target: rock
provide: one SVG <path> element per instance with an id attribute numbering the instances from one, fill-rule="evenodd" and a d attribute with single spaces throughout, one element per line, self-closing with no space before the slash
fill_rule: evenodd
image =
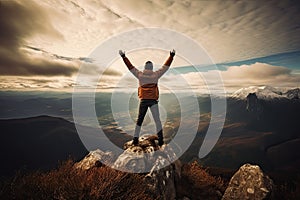
<path id="1" fill-rule="evenodd" d="M 249 93 L 246 98 L 247 100 L 247 105 L 246 107 L 247 111 L 252 112 L 254 112 L 256 110 L 258 102 L 258 98 L 256 94 L 257 93 Z"/>
<path id="2" fill-rule="evenodd" d="M 222 200 L 233 200 L 248 199 L 255 200 L 270 199 L 271 197 L 273 187 L 274 189 L 273 181 L 266 175 L 262 171 L 258 165 L 245 164 L 235 173 L 231 179 L 229 184 L 223 196 Z"/>
<path id="3" fill-rule="evenodd" d="M 113 168 L 127 172 L 136 173 L 140 173 L 149 187 L 147 189 L 149 194 L 153 194 L 153 197 L 160 197 L 160 199 L 176 199 L 176 183 L 178 183 L 181 175 L 181 164 L 179 160 L 176 160 L 176 155 L 170 146 L 164 145 L 161 147 L 158 146 L 158 139 L 156 135 L 144 135 L 139 138 L 139 145 L 133 145 L 131 141 L 124 143 L 124 151 L 114 162 L 114 155 L 110 152 L 104 152 L 98 149 L 89 153 L 83 160 L 75 164 L 75 167 L 81 169 L 86 170 L 96 166 L 101 166 L 101 163 L 111 163 L 112 168 Z"/>
<path id="4" fill-rule="evenodd" d="M 125 151 L 119 156 L 115 162 L 113 167 L 119 169 L 123 169 L 130 172 L 145 173 L 145 177 L 144 178 L 149 187 L 149 192 L 155 196 L 159 196 L 163 199 L 176 199 L 176 181 L 178 181 L 181 175 L 181 164 L 178 160 L 172 163 L 175 160 L 176 156 L 172 148 L 167 145 L 164 145 L 161 147 L 158 146 L 158 139 L 156 135 L 144 135 L 139 138 L 139 144 L 136 146 L 132 144 L 132 141 L 125 143 L 124 146 Z"/>
<path id="5" fill-rule="evenodd" d="M 75 164 L 75 167 L 79 169 L 86 170 L 87 170 L 93 167 L 99 167 L 103 165 L 103 163 L 112 162 L 114 157 L 112 153 L 113 152 L 104 152 L 98 149 L 93 151 L 92 151 L 79 162 Z"/>
<path id="6" fill-rule="evenodd" d="M 151 172 L 145 176 L 145 180 L 149 187 L 150 192 L 156 196 L 160 196 L 163 199 L 176 199 L 176 176 L 177 176 L 175 168 L 174 170 L 174 165 L 170 164 L 172 165 L 167 166 L 166 168 Z"/>
<path id="7" fill-rule="evenodd" d="M 133 145 L 131 140 L 124 144 L 124 152 L 118 157 L 113 166 L 113 168 L 120 169 L 126 171 L 137 173 L 141 173 L 154 171 L 169 165 L 172 161 L 176 160 L 176 156 L 172 148 L 167 145 L 164 145 L 161 147 L 158 146 L 158 139 L 156 135 L 147 135 L 140 136 L 138 145 Z"/>
<path id="8" fill-rule="evenodd" d="M 158 139 L 157 135 L 144 135 L 140 137 L 139 138 L 139 142 L 138 146 L 142 148 L 144 150 L 142 151 L 148 152 L 148 151 L 150 152 L 154 150 L 155 151 L 159 149 L 158 143 Z M 132 143 L 132 141 L 131 141 L 124 143 L 124 150 L 128 149 L 129 148 L 135 147 Z M 152 150 L 146 150 L 150 148 Z"/>
<path id="9" fill-rule="evenodd" d="M 288 90 L 286 93 L 287 98 L 292 99 L 299 99 L 300 97 L 300 88 L 296 88 L 294 89 Z"/>
<path id="10" fill-rule="evenodd" d="M 145 176 L 145 180 L 148 184 L 151 191 L 151 193 L 153 193 L 162 197 L 162 199 L 176 199 L 176 183 L 180 183 L 181 173 L 181 168 L 182 166 L 180 161 L 178 160 L 174 161 L 176 162 L 170 163 L 170 162 L 166 156 L 159 155 L 156 159 L 155 164 L 152 168 L 150 172 Z M 165 168 L 165 163 L 169 163 L 168 164 Z M 169 148 L 166 146 L 164 146 L 164 148 Z"/>
<path id="11" fill-rule="evenodd" d="M 117 159 L 114 163 L 113 166 L 113 168 L 118 169 L 120 169 L 124 171 L 140 173 L 144 172 L 146 165 L 144 157 L 144 152 L 142 148 L 138 146 L 134 146 L 125 150 Z"/>
<path id="12" fill-rule="evenodd" d="M 256 94 L 257 93 L 249 93 L 246 98 L 246 110 L 254 117 L 258 120 L 260 119 L 262 114 L 263 114 L 263 105 L 261 100 L 259 100 Z"/>

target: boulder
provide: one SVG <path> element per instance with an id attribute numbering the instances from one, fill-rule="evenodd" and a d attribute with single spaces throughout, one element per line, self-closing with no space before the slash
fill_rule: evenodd
<path id="1" fill-rule="evenodd" d="M 174 152 L 170 146 L 164 145 L 161 147 L 158 146 L 158 139 L 156 135 L 144 135 L 139 138 L 139 145 L 133 145 L 131 140 L 124 144 L 124 152 L 118 157 L 113 166 L 113 167 L 118 169 L 122 169 L 126 171 L 145 174 L 144 179 L 149 186 L 148 191 L 155 196 L 159 196 L 163 199 L 176 199 L 176 183 L 179 179 L 181 174 L 181 164 L 179 160 L 172 162 L 175 160 L 176 156 Z"/>
<path id="2" fill-rule="evenodd" d="M 75 167 L 80 169 L 87 170 L 93 167 L 101 166 L 104 163 L 111 163 L 112 168 L 132 173 L 140 173 L 149 187 L 147 189 L 149 194 L 153 194 L 153 197 L 160 197 L 160 199 L 176 199 L 176 183 L 178 183 L 181 175 L 181 164 L 179 160 L 176 160 L 176 155 L 170 146 L 165 144 L 162 147 L 158 146 L 158 139 L 156 135 L 144 135 L 139 138 L 139 145 L 133 145 L 131 141 L 124 143 L 124 152 L 115 159 L 112 152 L 104 152 L 98 149 L 89 153 L 83 160 L 75 164 Z"/>
<path id="3" fill-rule="evenodd" d="M 244 164 L 232 177 L 228 186 L 221 200 L 234 200 L 247 199 L 256 200 L 269 199 L 271 198 L 272 190 L 274 187 L 273 181 L 266 175 L 262 171 L 259 166 L 255 165 L 248 164 Z"/>
<path id="4" fill-rule="evenodd" d="M 75 164 L 75 167 L 78 169 L 87 170 L 94 167 L 99 167 L 103 165 L 103 163 L 107 163 L 107 162 L 111 163 L 113 161 L 114 157 L 113 153 L 111 152 L 104 152 L 98 149 L 97 150 L 91 151 L 90 151 L 88 155 L 84 157 L 81 161 Z"/>
<path id="5" fill-rule="evenodd" d="M 153 171 L 149 173 L 145 176 L 145 180 L 148 185 L 149 193 L 156 194 L 153 196 L 160 196 L 162 200 L 163 199 L 176 199 L 176 182 L 177 176 L 175 168 L 173 164 L 170 165 L 162 169 L 156 170 L 158 171 Z"/>
<path id="6" fill-rule="evenodd" d="M 164 145 L 161 147 L 158 146 L 158 139 L 156 135 L 151 135 L 147 134 L 139 137 L 139 145 L 133 145 L 132 141 L 126 142 L 124 145 L 124 151 L 117 159 L 114 163 L 113 168 L 119 169 L 130 172 L 139 173 L 151 172 L 170 165 L 170 162 L 176 160 L 176 156 L 172 148 L 168 145 Z"/>

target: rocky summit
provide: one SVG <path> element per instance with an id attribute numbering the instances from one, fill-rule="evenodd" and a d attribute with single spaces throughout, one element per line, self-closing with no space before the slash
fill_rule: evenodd
<path id="1" fill-rule="evenodd" d="M 127 172 L 140 173 L 149 187 L 148 189 L 150 193 L 159 195 L 166 199 L 176 199 L 176 183 L 179 179 L 181 174 L 181 165 L 180 161 L 175 159 L 176 156 L 171 147 L 166 145 L 159 147 L 157 137 L 156 135 L 144 135 L 139 138 L 139 145 L 133 145 L 131 141 L 124 143 L 124 152 L 118 156 L 113 155 L 111 152 L 104 152 L 98 149 L 89 153 L 86 157 L 75 165 L 76 168 L 87 170 L 91 168 L 101 166 L 101 163 L 111 163 L 112 168 Z"/>
<path id="2" fill-rule="evenodd" d="M 147 185 L 146 192 L 153 195 L 153 197 L 160 197 L 160 199 L 188 199 L 197 195 L 196 192 L 203 195 L 198 198 L 211 199 L 234 200 L 247 199 L 257 200 L 272 199 L 272 192 L 274 188 L 273 181 L 266 175 L 262 171 L 258 165 L 244 164 L 232 177 L 226 190 L 223 196 L 219 192 L 213 191 L 207 194 L 202 194 L 203 190 L 208 190 L 207 186 L 200 187 L 201 191 L 197 190 L 193 191 L 193 194 L 182 192 L 183 184 L 192 184 L 197 172 L 190 172 L 194 175 L 188 177 L 180 161 L 175 159 L 176 155 L 170 146 L 166 144 L 162 146 L 158 146 L 157 136 L 153 135 L 144 135 L 139 138 L 139 145 L 134 145 L 131 140 L 124 144 L 124 151 L 119 155 L 115 155 L 111 152 L 104 152 L 98 149 L 89 153 L 84 159 L 74 165 L 77 169 L 86 170 L 96 167 L 101 167 L 104 163 L 109 164 L 112 168 L 126 172 L 134 173 L 138 173 Z M 198 177 L 199 179 L 204 178 L 205 181 L 205 177 Z M 211 186 L 210 187 L 215 188 L 215 186 Z"/>
<path id="3" fill-rule="evenodd" d="M 158 139 L 156 135 L 144 135 L 139 138 L 139 145 L 135 145 L 130 141 L 124 144 L 124 152 L 118 157 L 113 166 L 113 168 L 120 169 L 126 171 L 138 173 L 151 172 L 162 168 L 170 165 L 174 161 L 176 160 L 176 156 L 172 148 L 168 145 L 164 145 L 160 147 L 158 145 Z"/>

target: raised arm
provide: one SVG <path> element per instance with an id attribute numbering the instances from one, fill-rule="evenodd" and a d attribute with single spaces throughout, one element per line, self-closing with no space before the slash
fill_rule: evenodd
<path id="1" fill-rule="evenodd" d="M 126 56 L 125 53 L 125 51 L 119 50 L 119 53 L 123 60 L 125 64 L 131 73 L 137 78 L 138 78 L 138 74 L 141 72 L 139 70 L 135 68 Z"/>
<path id="2" fill-rule="evenodd" d="M 170 55 L 166 61 L 165 62 L 163 66 L 158 70 L 156 72 L 158 76 L 159 79 L 169 68 L 173 60 L 173 57 L 175 56 L 175 52 L 174 48 L 171 52 L 170 50 Z"/>

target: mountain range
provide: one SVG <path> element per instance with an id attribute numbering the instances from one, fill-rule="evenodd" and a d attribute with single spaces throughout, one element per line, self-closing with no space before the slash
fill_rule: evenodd
<path id="1" fill-rule="evenodd" d="M 290 89 L 276 88 L 269 86 L 249 86 L 251 87 L 243 88 L 242 88 L 234 92 L 231 96 L 231 97 L 239 99 L 245 99 L 249 93 L 255 93 L 259 99 L 268 100 L 276 99 L 280 98 L 293 99 L 299 99 L 300 97 L 300 89 L 298 88 Z"/>
<path id="2" fill-rule="evenodd" d="M 198 159 L 198 153 L 210 121 L 210 96 L 198 97 L 201 112 L 200 121 L 197 134 L 191 146 L 180 158 L 184 163 L 196 159 L 206 166 L 237 170 L 243 163 L 259 164 L 264 170 L 273 171 L 299 172 L 300 166 L 300 156 L 299 152 L 300 140 L 298 116 L 300 111 L 299 89 L 287 90 L 280 90 L 270 87 L 251 87 L 239 90 L 227 99 L 227 107 L 226 120 L 219 140 L 211 152 L 203 159 Z M 58 163 L 71 157 L 77 161 L 86 155 L 88 151 L 82 143 L 73 122 L 62 118 L 63 117 L 43 116 L 21 118 L 17 119 L 0 119 L 2 145 L 0 149 L 0 155 L 3 161 L 0 177 L 13 175 L 17 170 L 45 170 L 56 167 Z M 105 127 L 106 136 L 114 143 L 121 148 L 126 141 L 131 140 L 131 136 L 127 134 L 113 121 L 109 117 L 109 94 L 102 94 L 96 102 L 96 109 L 105 111 L 99 119 L 106 119 L 109 126 Z M 63 98 L 38 97 L 34 95 L 36 101 L 41 98 L 43 103 L 35 105 L 29 104 L 32 98 L 19 97 L 15 101 L 9 101 L 9 98 L 0 98 L 1 101 L 12 107 L 16 101 L 21 109 L 25 101 L 25 109 L 29 109 L 32 115 L 38 113 L 39 108 L 51 104 L 50 114 L 59 108 L 69 109 L 70 97 Z M 166 136 L 171 136 L 181 123 L 176 123 L 178 116 L 176 109 L 176 103 L 172 102 L 164 108 L 169 114 L 165 132 Z M 259 105 L 260 109 L 247 110 L 247 97 L 248 93 L 255 93 L 257 97 L 257 103 L 254 107 Z M 91 137 L 95 144 L 95 148 L 104 148 L 105 144 Z M 164 105 L 171 101 L 173 97 L 168 97 L 160 102 Z M 3 107 L 1 116 L 5 118 L 5 113 L 9 113 L 9 109 Z M 86 127 L 86 131 L 96 132 L 92 128 Z M 68 119 L 72 119 L 71 115 L 66 115 Z M 172 119 L 174 123 L 169 123 Z"/>
<path id="3" fill-rule="evenodd" d="M 288 90 L 279 94 L 271 87 L 252 87 L 239 90 L 227 99 L 227 106 L 226 121 L 220 138 L 211 153 L 200 161 L 205 165 L 210 166 L 217 166 L 223 168 L 237 168 L 243 163 L 248 162 L 261 165 L 265 170 L 274 171 L 294 171 L 299 172 L 300 166 L 300 159 L 299 148 L 300 144 L 299 123 L 300 101 L 297 97 L 299 89 Z M 209 123 L 202 122 L 197 137 L 192 146 L 186 154 L 189 155 L 189 158 L 196 157 L 197 152 L 206 132 Z M 254 92 L 258 96 L 252 109 L 248 108 L 249 100 L 247 98 L 248 94 Z"/>

